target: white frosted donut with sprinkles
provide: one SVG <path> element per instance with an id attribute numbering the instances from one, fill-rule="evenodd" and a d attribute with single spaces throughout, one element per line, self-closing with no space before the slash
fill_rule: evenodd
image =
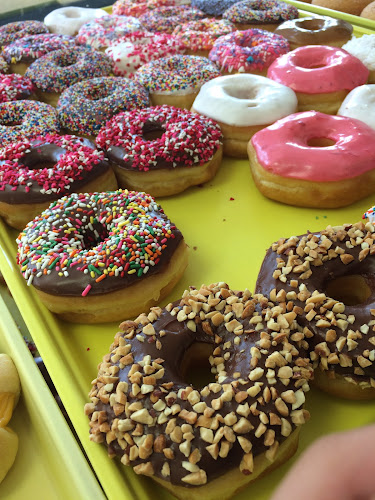
<path id="1" fill-rule="evenodd" d="M 131 318 L 155 304 L 169 293 L 182 275 L 187 264 L 187 247 L 181 233 L 165 214 L 163 210 L 149 194 L 125 190 L 110 192 L 70 194 L 58 200 L 28 224 L 18 238 L 18 264 L 28 285 L 33 284 L 42 302 L 52 311 L 69 321 L 83 323 L 118 321 L 124 317 Z"/>
<path id="2" fill-rule="evenodd" d="M 215 65 L 206 58 L 197 56 L 181 55 L 174 55 L 176 56 L 165 57 L 146 64 L 137 70 L 133 78 L 143 85 L 150 92 L 150 100 L 153 105 L 159 105 L 166 104 L 188 109 L 190 108 L 202 85 L 206 82 L 221 75 L 220 72 Z"/>
<path id="3" fill-rule="evenodd" d="M 76 37 L 77 43 L 96 50 L 104 50 L 119 38 L 129 33 L 142 30 L 142 26 L 140 22 L 137 18 L 130 16 L 107 15 L 82 25 Z"/>
<path id="4" fill-rule="evenodd" d="M 98 9 L 70 6 L 69 6 L 56 9 L 52 11 L 44 18 L 44 22 L 51 33 L 62 34 L 73 36 L 77 34 L 81 26 L 91 21 L 96 18 L 106 16 L 107 12 L 102 9 Z"/>
<path id="5" fill-rule="evenodd" d="M 33 140 L 25 139 L 19 142 L 13 142 L 0 150 L 0 214 L 8 224 L 22 230 L 30 220 L 49 206 L 50 202 L 57 199 L 66 193 L 85 191 L 91 192 L 100 189 L 117 189 L 117 184 L 114 174 L 105 158 L 104 154 L 96 149 L 95 144 L 84 138 L 70 135 L 61 136 L 56 134 L 48 134 L 38 137 Z"/>
<path id="6" fill-rule="evenodd" d="M 108 122 L 101 130 L 96 141 L 99 147 L 104 149 L 114 168 L 120 187 L 126 186 L 132 189 L 147 191 L 154 196 L 166 196 L 178 193 L 191 186 L 200 184 L 209 180 L 215 175 L 221 163 L 222 155 L 222 136 L 220 128 L 214 121 L 186 110 L 164 105 L 121 113 Z"/>
<path id="7" fill-rule="evenodd" d="M 375 84 L 370 84 L 368 85 L 362 85 L 352 90 L 346 97 L 342 103 L 337 113 L 339 115 L 357 119 L 365 123 L 375 130 Z"/>

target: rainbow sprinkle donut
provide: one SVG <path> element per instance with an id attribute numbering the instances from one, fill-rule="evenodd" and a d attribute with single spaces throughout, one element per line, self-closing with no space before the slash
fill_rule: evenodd
<path id="1" fill-rule="evenodd" d="M 36 101 L 24 100 L 20 101 L 15 101 L 0 103 L 0 143 L 2 147 L 9 143 L 21 140 L 26 137 L 30 138 L 42 134 L 58 132 L 60 127 L 56 111 L 53 107 L 47 104 Z"/>
<path id="2" fill-rule="evenodd" d="M 137 69 L 153 60 L 185 52 L 185 48 L 181 42 L 175 37 L 166 33 L 140 32 L 133 32 L 114 42 L 105 52 L 113 61 L 113 71 L 116 76 L 132 77 Z"/>
<path id="3" fill-rule="evenodd" d="M 185 22 L 201 19 L 205 17 L 204 12 L 186 5 L 176 6 L 158 7 L 144 14 L 139 18 L 142 24 L 147 30 L 151 31 L 172 33 L 176 26 Z"/>
<path id="4" fill-rule="evenodd" d="M 62 93 L 58 102 L 57 110 L 60 121 L 63 127 L 76 133 L 83 134 L 91 134 L 96 135 L 104 124 L 114 115 L 122 111 L 146 107 L 150 104 L 148 94 L 144 87 L 126 78 L 114 77 L 102 77 L 98 78 L 88 79 L 71 86 Z M 95 101 L 91 98 L 95 95 Z"/>
<path id="5" fill-rule="evenodd" d="M 138 31 L 142 30 L 142 26 L 139 20 L 135 17 L 127 16 L 107 15 L 94 20 L 81 26 L 76 39 L 79 44 L 98 50 L 102 50 L 108 47 L 114 41 L 123 36 L 134 31 Z"/>
<path id="6" fill-rule="evenodd" d="M 46 25 L 42 22 L 29 20 L 30 21 L 24 21 L 9 23 L 0 27 L 0 48 L 1 48 L 25 36 L 43 33 L 48 33 L 48 29 Z"/>
<path id="7" fill-rule="evenodd" d="M 266 25 L 279 24 L 287 20 L 295 19 L 299 17 L 298 9 L 293 6 L 277 0 L 243 0 L 228 8 L 223 14 L 223 18 L 227 19 L 236 24 L 239 29 L 243 25 L 252 25 L 254 28 L 257 25 Z"/>
<path id="8" fill-rule="evenodd" d="M 267 31 L 256 29 L 251 29 L 243 31 L 236 31 L 220 38 L 215 42 L 208 58 L 215 63 L 224 73 L 243 73 L 248 72 L 265 75 L 270 64 L 279 56 L 289 51 L 289 44 L 285 38 Z"/>
<path id="9" fill-rule="evenodd" d="M 19 100 L 24 99 L 29 99 L 32 95 L 35 88 L 33 82 L 28 78 L 24 76 L 15 73 L 13 74 L 0 74 L 0 103 L 3 102 Z"/>
<path id="10" fill-rule="evenodd" d="M 224 19 L 220 20 L 205 18 L 200 20 L 188 22 L 177 26 L 173 32 L 173 34 L 183 45 L 186 48 L 193 54 L 199 51 L 210 51 L 216 39 L 232 32 L 235 30 L 235 26 L 229 21 Z"/>

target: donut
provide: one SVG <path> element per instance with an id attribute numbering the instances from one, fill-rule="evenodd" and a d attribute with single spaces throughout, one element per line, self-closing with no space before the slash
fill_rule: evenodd
<path id="1" fill-rule="evenodd" d="M 271 63 L 281 55 L 289 52 L 289 45 L 286 39 L 279 35 L 274 34 L 264 30 L 256 29 L 251 29 L 243 31 L 237 31 L 219 38 L 215 42 L 209 54 L 209 59 L 219 67 L 222 73 L 228 74 L 233 73 L 253 73 L 265 76 L 268 68 Z"/>
<path id="2" fill-rule="evenodd" d="M 288 40 L 291 50 L 307 45 L 326 45 L 330 46 L 341 47 L 350 40 L 353 32 L 353 26 L 349 23 L 340 19 L 336 19 L 326 16 L 315 16 L 313 17 L 307 17 L 285 21 L 276 28 L 275 33 L 280 35 Z"/>
<path id="3" fill-rule="evenodd" d="M 181 277 L 187 264 L 187 247 L 181 233 L 167 217 L 159 204 L 149 194 L 124 190 L 110 192 L 70 194 L 58 200 L 27 225 L 18 238 L 18 261 L 22 273 L 29 286 L 31 282 L 42 302 L 52 311 L 67 321 L 81 323 L 91 323 L 117 321 L 119 317 L 133 318 L 145 308 L 153 307 L 169 293 Z M 45 244 L 42 248 L 40 241 L 53 241 L 56 245 Z"/>
<path id="4" fill-rule="evenodd" d="M 91 402 L 84 407 L 89 419 L 91 441 L 105 444 L 110 458 L 118 456 L 122 464 L 132 467 L 135 473 L 149 476 L 181 499 L 202 498 L 209 500 L 228 498 L 265 472 L 278 466 L 292 455 L 296 448 L 300 426 L 308 420 L 309 414 L 303 407 L 312 371 L 305 348 L 306 341 L 294 322 L 295 312 L 287 312 L 286 302 L 273 303 L 263 296 L 252 297 L 249 291 L 233 292 L 224 282 L 186 290 L 180 300 L 142 314 L 133 321 L 123 321 L 108 352 L 104 357 L 90 391 Z M 199 389 L 190 383 L 189 378 L 203 360 L 211 365 L 212 381 Z"/>
<path id="5" fill-rule="evenodd" d="M 298 206 L 326 208 L 335 208 L 348 205 L 374 192 L 375 166 L 375 131 L 363 122 L 347 117 L 328 115 L 314 111 L 291 114 L 254 134 L 248 145 L 248 151 L 253 178 L 258 189 L 267 197 L 288 204 Z"/>
<path id="6" fill-rule="evenodd" d="M 172 33 L 176 26 L 185 22 L 201 19 L 205 17 L 205 13 L 198 9 L 185 5 L 181 5 L 179 6 L 174 6 L 158 7 L 140 16 L 139 19 L 143 26 L 149 31 Z"/>
<path id="7" fill-rule="evenodd" d="M 371 84 L 369 85 L 362 85 L 352 90 L 346 97 L 340 107 L 337 114 L 340 115 L 360 120 L 375 130 L 375 118 L 374 114 L 375 108 L 375 84 Z"/>
<path id="8" fill-rule="evenodd" d="M 0 150 L 0 214 L 10 226 L 22 230 L 30 220 L 49 206 L 51 202 L 65 195 L 75 192 L 83 191 L 92 192 L 100 189 L 109 190 L 117 189 L 117 181 L 103 153 L 98 151 L 93 143 L 84 138 L 68 135 L 47 134 L 38 137 L 33 140 L 25 139 L 21 141 L 12 143 Z"/>
<path id="9" fill-rule="evenodd" d="M 354 15 L 359 16 L 363 10 L 372 0 L 312 0 L 311 4 L 346 13 Z"/>
<path id="10" fill-rule="evenodd" d="M 206 82 L 220 75 L 220 71 L 206 58 L 197 56 L 181 55 L 176 55 L 156 60 L 144 65 L 135 72 L 133 80 L 137 81 L 149 91 L 151 104 L 156 105 L 167 104 L 182 108 L 190 109 L 193 102 L 199 91 L 201 86 Z"/>
<path id="11" fill-rule="evenodd" d="M 41 102 L 29 100 L 23 100 L 19 101 L 10 101 L 0 103 L 0 143 L 2 147 L 12 142 L 18 141 L 28 137 L 32 137 L 41 134 L 59 132 L 60 126 L 56 111 L 52 106 Z"/>
<path id="12" fill-rule="evenodd" d="M 301 47 L 281 56 L 270 65 L 267 74 L 269 78 L 288 86 L 295 91 L 298 99 L 298 111 L 315 110 L 330 114 L 336 114 L 342 102 L 351 89 L 368 82 L 369 71 L 361 61 L 344 50 L 340 48 L 318 45 Z"/>
<path id="13" fill-rule="evenodd" d="M 8 65 L 6 61 L 3 56 L 0 55 L 0 73 L 7 73 L 8 69 Z"/>
<path id="14" fill-rule="evenodd" d="M 19 398 L 21 387 L 18 372 L 11 358 L 6 354 L 0 354 L 0 446 L 1 450 L 0 461 L 0 483 L 1 483 L 14 463 L 18 449 L 18 436 L 8 425 Z"/>
<path id="15" fill-rule="evenodd" d="M 147 92 L 144 87 L 126 78 L 118 77 L 100 77 L 81 81 L 67 88 L 61 95 L 57 105 L 58 117 L 63 128 L 72 132 L 82 135 L 97 135 L 101 127 L 114 115 L 122 111 L 145 107 L 149 105 L 149 97 Z"/>
<path id="16" fill-rule="evenodd" d="M 294 92 L 287 87 L 261 76 L 248 74 L 238 74 L 219 77 L 204 84 L 193 104 L 192 111 L 213 119 L 220 125 L 224 138 L 224 155 L 247 159 L 247 145 L 254 133 L 283 117 L 293 113 L 297 110 L 297 99 Z"/>
<path id="17" fill-rule="evenodd" d="M 30 65 L 25 74 L 32 80 L 36 87 L 36 92 L 40 100 L 42 100 L 56 106 L 61 93 L 68 87 L 85 79 L 110 75 L 112 68 L 112 64 L 110 59 L 104 54 L 81 47 L 57 50 L 43 56 Z"/>
<path id="18" fill-rule="evenodd" d="M 270 293 L 271 298 L 281 294 L 294 303 L 297 316 L 296 321 L 302 327 L 310 345 L 310 357 L 315 368 L 314 384 L 331 394 L 348 399 L 370 399 L 375 397 L 375 364 L 374 351 L 375 339 L 373 330 L 374 292 L 373 272 L 374 260 L 373 254 L 375 234 L 374 222 L 361 222 L 333 227 L 329 226 L 319 233 L 308 233 L 297 237 L 281 238 L 268 249 L 259 274 L 256 286 L 256 293 Z"/>
<path id="19" fill-rule="evenodd" d="M 23 75 L 32 62 L 46 54 L 59 49 L 68 49 L 76 47 L 74 38 L 66 35 L 46 34 L 41 34 L 37 35 L 32 35 L 21 38 L 3 48 L 3 55 L 8 63 L 10 71 L 14 73 L 19 73 Z"/>
<path id="20" fill-rule="evenodd" d="M 48 14 L 44 19 L 44 24 L 48 27 L 49 31 L 53 33 L 74 36 L 78 34 L 80 27 L 96 18 L 106 16 L 107 12 L 102 9 L 85 8 L 83 7 L 68 6 L 55 9 Z"/>
<path id="21" fill-rule="evenodd" d="M 371 1 L 362 11 L 360 14 L 360 17 L 366 18 L 371 20 L 375 20 L 375 2 L 373 1 Z"/>
<path id="22" fill-rule="evenodd" d="M 191 5 L 196 8 L 202 11 L 206 14 L 216 17 L 221 16 L 224 12 L 226 10 L 239 0 L 192 0 Z"/>
<path id="23" fill-rule="evenodd" d="M 117 0 L 112 7 L 112 14 L 138 17 L 143 14 L 147 12 L 151 9 L 158 7 L 167 6 L 177 6 L 185 4 L 190 4 L 190 0 L 139 0 L 135 1 L 131 0 Z"/>
<path id="24" fill-rule="evenodd" d="M 140 31 L 143 28 L 140 22 L 136 17 L 127 16 L 107 15 L 93 20 L 81 26 L 76 38 L 77 43 L 96 50 L 104 50 L 119 38 L 129 33 L 136 31 Z"/>
<path id="25" fill-rule="evenodd" d="M 276 0 L 243 0 L 236 3 L 227 9 L 223 14 L 223 18 L 229 20 L 236 25 L 236 29 L 245 30 L 255 28 L 273 31 L 284 21 L 297 18 L 299 17 L 298 9 L 290 4 Z"/>
<path id="26" fill-rule="evenodd" d="M 120 187 L 126 186 L 130 189 L 146 191 L 154 196 L 167 196 L 178 193 L 193 185 L 199 185 L 213 178 L 220 166 L 222 157 L 222 134 L 219 126 L 211 120 L 186 110 L 164 105 L 130 111 L 117 115 L 101 129 L 96 141 L 98 146 L 104 150 L 112 164 Z"/>
<path id="27" fill-rule="evenodd" d="M 342 48 L 348 52 L 352 55 L 356 57 L 366 66 L 369 71 L 368 83 L 375 83 L 375 59 L 373 55 L 375 48 L 375 35 L 363 35 L 362 37 L 358 38 L 355 37 L 344 45 Z"/>
<path id="28" fill-rule="evenodd" d="M 142 32 L 133 32 L 119 39 L 107 48 L 105 52 L 113 61 L 113 71 L 116 76 L 133 77 L 136 70 L 143 65 L 153 60 L 173 55 L 180 54 L 185 52 L 185 48 L 182 42 L 174 36 L 166 33 Z"/>
<path id="29" fill-rule="evenodd" d="M 0 27 L 0 49 L 13 42 L 18 39 L 22 38 L 28 35 L 33 35 L 43 33 L 48 33 L 48 29 L 46 25 L 40 21 L 28 20 L 26 21 L 19 21 L 6 24 Z"/>
<path id="30" fill-rule="evenodd" d="M 215 19 L 205 18 L 197 21 L 192 21 L 179 25 L 174 29 L 173 34 L 182 44 L 190 55 L 197 55 L 207 57 L 216 39 L 232 32 L 235 30 L 235 26 L 229 21 L 224 19 L 219 20 Z"/>
<path id="31" fill-rule="evenodd" d="M 20 100 L 27 99 L 32 99 L 34 96 L 34 85 L 32 81 L 28 78 L 24 76 L 17 74 L 0 74 L 0 103 L 10 101 Z"/>

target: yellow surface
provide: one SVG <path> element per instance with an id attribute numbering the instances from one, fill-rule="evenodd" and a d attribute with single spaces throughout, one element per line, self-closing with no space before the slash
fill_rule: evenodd
<path id="1" fill-rule="evenodd" d="M 307 230 L 317 231 L 329 224 L 335 225 L 359 220 L 363 212 L 375 201 L 375 195 L 349 207 L 338 210 L 323 210 L 296 208 L 274 202 L 263 197 L 254 186 L 247 161 L 234 160 L 226 158 L 214 180 L 204 186 L 191 188 L 180 195 L 159 200 L 168 215 L 182 231 L 190 248 L 190 263 L 182 280 L 166 302 L 179 298 L 187 286 L 226 280 L 231 287 L 238 289 L 248 288 L 253 289 L 265 251 L 278 238 L 303 233 Z M 104 447 L 89 441 L 88 421 L 83 412 L 91 380 L 96 377 L 98 363 L 106 352 L 117 330 L 117 324 L 95 325 L 73 325 L 58 320 L 41 305 L 32 287 L 27 287 L 15 263 L 16 247 L 14 241 L 17 233 L 0 223 L 0 266 L 65 405 L 88 456 L 109 499 L 167 499 L 172 497 L 148 479 L 134 475 L 131 470 L 108 458 Z M 375 402 L 350 402 L 328 397 L 313 389 L 307 396 L 307 406 L 312 416 L 311 421 L 302 428 L 300 451 L 322 434 L 366 424 L 375 421 Z M 238 500 L 250 498 L 266 500 L 293 462 L 289 463 L 253 485 L 235 498 Z"/>
<path id="2" fill-rule="evenodd" d="M 11 307 L 8 293 L 4 287 L 0 287 L 0 351 L 9 355 L 13 360 L 20 376 L 22 388 L 20 401 L 14 411 L 9 426 L 19 435 L 19 448 L 14 465 L 0 485 L 0 499 L 5 500 L 19 500 L 27 498 L 41 500 L 85 500 L 89 498 L 100 500 L 105 498 L 96 479 L 54 400 L 37 367 L 8 308 Z M 2 296 L 6 299 L 8 306 L 6 306 Z"/>

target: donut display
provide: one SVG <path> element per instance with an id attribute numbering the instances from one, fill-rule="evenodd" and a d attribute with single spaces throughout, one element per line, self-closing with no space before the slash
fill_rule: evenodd
<path id="1" fill-rule="evenodd" d="M 126 190 L 70 194 L 59 199 L 28 224 L 18 238 L 18 264 L 27 283 L 34 286 L 38 295 L 47 308 L 67 321 L 82 323 L 99 323 L 134 317 L 146 308 L 155 305 L 169 293 L 181 277 L 187 264 L 187 247 L 181 233 L 167 217 L 162 209 L 150 195 Z M 41 249 L 41 238 L 45 243 Z"/>
<path id="2" fill-rule="evenodd" d="M 112 190 L 117 188 L 117 183 L 114 175 L 103 154 L 96 149 L 94 144 L 87 140 L 79 137 L 66 135 L 47 134 L 30 141 L 26 139 L 19 142 L 13 142 L 0 150 L 0 214 L 6 221 L 11 226 L 21 230 L 38 214 L 49 206 L 51 202 L 66 194 L 86 190 L 90 192 L 102 189 Z"/>
<path id="3" fill-rule="evenodd" d="M 332 208 L 346 206 L 374 192 L 373 183 L 375 176 L 375 131 L 364 123 L 352 118 L 328 115 L 314 111 L 309 111 L 288 116 L 254 134 L 248 145 L 248 151 L 251 169 L 255 184 L 264 195 L 278 201 L 296 206 Z"/>
<path id="4" fill-rule="evenodd" d="M 98 146 L 104 149 L 114 168 L 120 187 L 146 191 L 154 196 L 167 196 L 178 193 L 194 185 L 199 185 L 213 178 L 220 166 L 222 157 L 222 136 L 220 128 L 216 123 L 206 117 L 202 117 L 187 110 L 164 105 L 131 111 L 117 115 L 101 129 L 96 141 Z"/>
<path id="5" fill-rule="evenodd" d="M 252 297 L 250 292 L 233 292 L 224 282 L 186 290 L 180 300 L 142 314 L 133 321 L 123 322 L 92 383 L 91 400 L 84 409 L 90 420 L 91 441 L 107 445 L 109 457 L 118 456 L 124 465 L 131 466 L 136 473 L 149 476 L 182 500 L 195 495 L 212 500 L 219 497 L 228 498 L 268 469 L 277 466 L 294 453 L 300 427 L 310 416 L 303 406 L 313 371 L 305 350 L 307 344 L 304 334 L 298 330 L 294 321 L 296 313 L 286 311 L 286 302 L 273 303 L 262 296 Z M 187 363 L 192 363 L 200 358 L 207 358 L 212 368 L 212 381 L 197 391 L 186 378 Z M 276 323 L 282 326 L 282 336 L 271 326 Z"/>

